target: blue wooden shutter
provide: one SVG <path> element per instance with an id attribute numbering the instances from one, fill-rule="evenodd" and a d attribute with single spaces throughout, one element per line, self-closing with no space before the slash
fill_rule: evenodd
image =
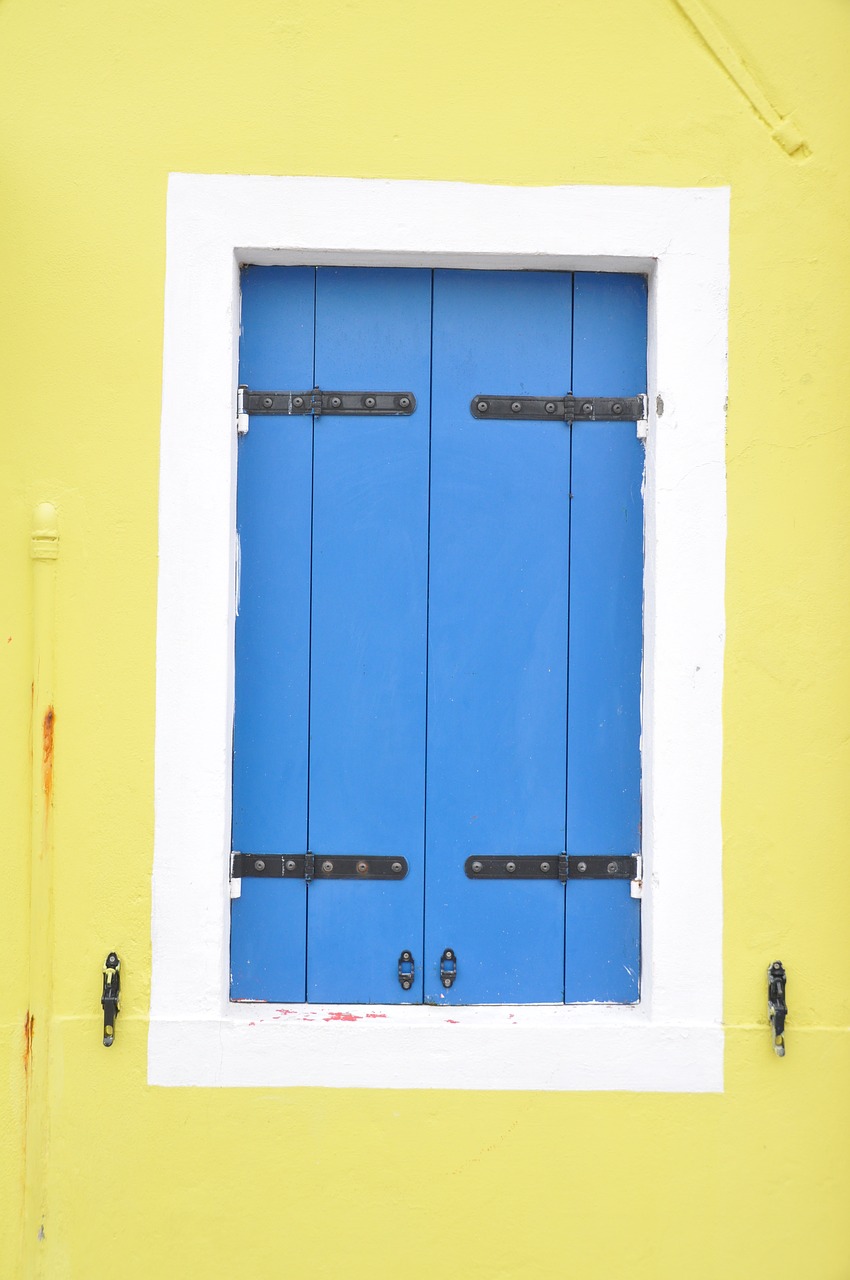
<path id="1" fill-rule="evenodd" d="M 480 422 L 468 410 L 473 394 L 632 395 L 645 388 L 646 299 L 643 279 L 582 274 L 340 269 L 252 268 L 244 276 L 241 381 L 267 389 L 413 390 L 418 406 L 411 419 L 255 417 L 240 445 L 238 519 L 242 553 L 242 596 L 237 624 L 233 847 L 257 853 L 403 855 L 411 868 L 403 883 L 249 879 L 233 909 L 233 998 L 351 1003 L 411 1000 L 447 1003 L 633 1001 L 639 992 L 639 907 L 625 882 L 469 882 L 462 868 L 470 854 L 630 854 L 639 851 L 643 451 L 632 423 Z M 416 982 L 407 993 L 398 984 L 397 961 L 403 949 L 416 957 Z M 448 946 L 457 956 L 457 981 L 448 991 L 440 982 L 439 958 Z"/>
<path id="2" fill-rule="evenodd" d="M 411 418 L 320 417 L 315 426 L 309 842 L 316 854 L 404 855 L 410 868 L 404 882 L 313 882 L 309 889 L 307 977 L 308 1000 L 329 1002 L 384 1002 L 421 997 L 427 593 L 429 395 L 431 276 L 423 270 L 319 269 L 317 283 L 316 378 L 328 389 L 414 390 L 418 407 Z M 398 956 L 409 949 L 418 961 L 415 987 L 403 994 L 397 978 Z"/>
<path id="3" fill-rule="evenodd" d="M 569 429 L 563 422 L 478 422 L 469 411 L 475 393 L 545 395 L 570 385 L 572 282 L 567 274 L 436 271 L 435 276 L 433 378 L 426 931 L 426 1000 L 452 1003 L 563 1001 L 564 890 L 558 882 L 469 881 L 462 870 L 469 855 L 560 854 L 565 846 L 567 652 L 569 548 Z M 434 961 L 447 947 L 457 953 L 458 979 L 446 993 Z"/>
<path id="4" fill-rule="evenodd" d="M 572 429 L 569 724 L 566 849 L 569 854 L 626 855 L 640 853 L 640 691 L 642 648 L 643 518 L 642 490 L 644 450 L 632 423 L 575 423 Z M 631 897 L 629 881 L 573 881 L 567 886 L 566 963 L 566 1001 L 633 1002 L 639 997 L 640 901 Z M 578 395 L 632 395 L 646 388 L 646 284 L 641 276 L 576 274 L 574 290 L 574 392 Z"/>
<path id="5" fill-rule="evenodd" d="M 239 442 L 237 512 L 240 581 L 237 619 L 233 788 L 233 847 L 259 853 L 306 850 L 307 826 L 312 478 L 312 420 L 308 418 L 256 418 Z M 237 999 L 304 1001 L 306 975 L 306 885 L 294 881 L 246 880 L 231 910 L 231 997 Z M 313 386 L 315 268 L 259 269 L 242 273 L 243 338 L 240 355 L 240 377 L 258 387 Z"/>

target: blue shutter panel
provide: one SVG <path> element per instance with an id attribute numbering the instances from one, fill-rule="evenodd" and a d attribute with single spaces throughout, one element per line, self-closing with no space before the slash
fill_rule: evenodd
<path id="1" fill-rule="evenodd" d="M 643 451 L 632 424 L 478 421 L 469 414 L 473 394 L 633 395 L 645 388 L 646 292 L 642 278 L 582 274 L 254 267 L 244 274 L 240 380 L 258 389 L 411 390 L 418 402 L 411 418 L 255 417 L 239 447 L 238 527 L 242 550 L 241 604 L 237 621 L 233 845 L 246 852 L 405 856 L 411 869 L 404 882 L 245 879 L 232 916 L 232 998 L 282 1001 L 474 1003 L 632 1001 L 638 997 L 640 903 L 630 898 L 628 882 L 469 881 L 463 863 L 471 855 L 632 854 L 639 851 Z M 414 952 L 417 982 L 408 993 L 398 984 L 397 959 L 404 949 Z M 449 991 L 440 983 L 439 960 L 446 947 L 457 955 L 457 980 Z"/>
<path id="2" fill-rule="evenodd" d="M 477 393 L 563 393 L 570 383 L 571 278 L 564 274 L 436 271 L 434 301 L 426 926 L 426 1000 L 453 1004 L 563 1000 L 564 890 L 558 882 L 470 882 L 463 867 L 469 855 L 559 854 L 565 846 L 567 594 L 569 533 L 569 430 L 562 422 L 479 422 L 470 415 L 470 399 Z M 440 983 L 437 964 L 445 947 L 457 952 L 458 980 L 447 993 Z"/>
<path id="3" fill-rule="evenodd" d="M 316 376 L 323 389 L 413 391 L 417 402 L 412 418 L 320 417 L 315 428 L 309 837 L 311 849 L 322 858 L 336 854 L 403 855 L 410 867 L 404 882 L 313 881 L 308 892 L 308 999 L 327 1002 L 392 1002 L 421 1000 L 425 750 L 428 486 L 431 272 L 422 270 L 324 269 L 318 270 Z M 397 963 L 402 950 L 411 950 L 416 960 L 416 985 L 406 994 L 398 982 Z"/>
<path id="4" fill-rule="evenodd" d="M 642 645 L 643 517 L 642 487 L 645 452 L 632 423 L 576 423 L 572 430 L 572 459 L 569 723 L 567 805 L 567 853 L 631 855 L 640 851 L 640 696 Z M 634 1002 L 639 995 L 640 901 L 631 898 L 629 881 L 572 882 L 567 889 L 566 962 L 566 1002 Z M 576 395 L 634 395 L 646 389 L 646 287 L 643 277 L 584 273 L 575 276 L 574 339 L 574 390 Z"/>
<path id="5" fill-rule="evenodd" d="M 236 622 L 236 669 L 233 781 L 233 848 L 259 853 L 306 852 L 307 833 L 307 745 L 308 741 L 312 419 L 253 417 L 248 434 L 239 439 L 237 517 L 240 558 L 239 610 Z M 244 878 L 241 897 L 233 902 L 231 922 L 231 998 L 303 1002 L 305 995 L 306 888 L 303 882 Z M 251 268 L 243 271 L 240 378 L 256 388 L 313 386 L 315 268 Z"/>

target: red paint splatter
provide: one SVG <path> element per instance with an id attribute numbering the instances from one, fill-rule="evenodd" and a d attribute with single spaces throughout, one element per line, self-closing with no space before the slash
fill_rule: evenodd
<path id="1" fill-rule="evenodd" d="M 388 1016 L 382 1012 L 370 1012 L 365 1015 L 369 1019 L 381 1018 L 385 1018 Z"/>
<path id="2" fill-rule="evenodd" d="M 355 1022 L 360 1020 L 360 1015 L 355 1015 L 347 1011 L 333 1011 L 322 1019 L 327 1022 L 334 1021 Z"/>
<path id="3" fill-rule="evenodd" d="M 447 1024 L 455 1025 L 459 1025 L 459 1021 L 454 1019 L 447 1019 L 445 1020 Z"/>

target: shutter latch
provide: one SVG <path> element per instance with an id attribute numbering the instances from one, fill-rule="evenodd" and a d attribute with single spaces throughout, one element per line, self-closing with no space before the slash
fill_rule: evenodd
<path id="1" fill-rule="evenodd" d="M 774 1050 L 778 1057 L 785 1056 L 784 1032 L 785 1026 L 785 1020 L 788 1012 L 785 998 L 786 990 L 786 972 L 781 962 L 776 960 L 767 970 L 768 990 L 768 1012 L 772 1033 Z"/>
<path id="2" fill-rule="evenodd" d="M 450 989 L 453 985 L 457 977 L 458 970 L 456 953 L 451 948 L 446 948 L 440 958 L 440 977 L 442 986 L 446 989 Z"/>
<path id="3" fill-rule="evenodd" d="M 398 965 L 398 980 L 403 990 L 409 991 L 413 985 L 415 977 L 415 965 L 413 956 L 410 951 L 406 950 L 400 954 Z"/>
<path id="4" fill-rule="evenodd" d="M 120 983 L 120 960 L 115 952 L 110 952 L 106 958 L 103 968 L 103 983 L 101 1003 L 103 1010 L 103 1045 L 108 1048 L 113 1044 L 115 1035 L 115 1022 L 119 1011 Z"/>

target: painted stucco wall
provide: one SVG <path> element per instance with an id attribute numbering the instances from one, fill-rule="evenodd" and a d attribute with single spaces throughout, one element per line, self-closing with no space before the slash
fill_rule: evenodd
<path id="1" fill-rule="evenodd" d="M 5 1277 L 294 1276 L 647 1277 L 850 1277 L 850 1063 L 846 853 L 850 819 L 850 433 L 845 389 L 850 241 L 847 228 L 850 10 L 841 0 L 717 2 L 710 13 L 687 0 L 393 4 L 388 0 L 250 0 L 246 5 L 6 1 L 0 5 L 0 254 L 3 409 L 2 591 L 3 981 L 0 985 L 0 1273 Z M 724 718 L 725 1093 L 710 1095 L 152 1089 L 145 1084 L 150 961 L 158 460 L 167 174 L 175 171 L 397 177 L 516 184 L 730 185 L 732 194 L 727 642 Z M 29 552 L 33 505 L 47 500 L 59 511 L 54 673 L 32 670 L 33 623 L 42 589 Z M 765 967 L 778 955 L 789 969 L 788 1056 L 773 1056 L 765 1015 Z M 100 967 L 110 946 L 124 958 L 124 1001 L 114 1048 L 101 1047 Z M 47 1162 L 24 1171 L 28 1124 L 47 1139 Z M 30 848 L 53 847 L 49 885 L 36 866 L 30 913 Z M 27 1018 L 32 995 L 54 1011 L 48 1028 Z M 41 696 L 53 704 L 52 743 L 42 737 Z M 31 783 L 32 685 L 36 696 L 36 786 Z"/>

